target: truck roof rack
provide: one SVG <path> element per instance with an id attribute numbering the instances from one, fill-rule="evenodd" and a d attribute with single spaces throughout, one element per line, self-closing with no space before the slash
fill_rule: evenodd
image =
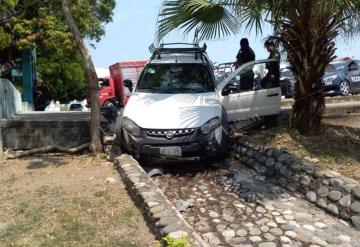
<path id="1" fill-rule="evenodd" d="M 149 52 L 153 53 L 152 60 L 156 55 L 159 60 L 161 58 L 160 54 L 166 54 L 179 52 L 180 53 L 195 53 L 195 58 L 197 59 L 198 54 L 205 53 L 206 51 L 207 45 L 204 43 L 203 47 L 200 47 L 199 44 L 183 43 L 164 43 L 159 45 L 161 46 L 159 47 L 155 47 L 153 43 L 149 48 Z M 180 46 L 180 45 L 185 46 L 189 46 L 187 47 L 168 47 L 171 46 Z"/>

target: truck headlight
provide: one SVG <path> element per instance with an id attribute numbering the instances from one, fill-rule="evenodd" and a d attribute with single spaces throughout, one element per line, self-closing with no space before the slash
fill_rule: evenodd
<path id="1" fill-rule="evenodd" d="M 215 129 L 220 126 L 220 121 L 218 117 L 214 118 L 205 123 L 201 128 L 202 135 L 203 134 L 207 134 L 214 130 Z"/>
<path id="2" fill-rule="evenodd" d="M 141 136 L 141 132 L 140 128 L 135 122 L 128 118 L 124 118 L 123 121 L 122 125 L 125 130 L 135 137 L 139 137 Z"/>

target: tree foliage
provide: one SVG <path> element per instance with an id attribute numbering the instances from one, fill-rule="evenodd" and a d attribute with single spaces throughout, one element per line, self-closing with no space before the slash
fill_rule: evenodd
<path id="1" fill-rule="evenodd" d="M 37 69 L 41 80 L 49 86 L 54 98 L 65 102 L 73 98 L 79 98 L 83 97 L 86 83 L 83 61 L 78 51 L 72 34 L 65 22 L 61 6 L 61 1 L 55 0 L 45 0 L 41 1 L 33 0 L 6 0 L 0 2 L 0 9 L 3 17 L 0 20 L 0 50 L 10 46 L 14 49 L 22 50 L 36 48 L 38 59 Z M 71 0 L 71 8 L 83 38 L 91 42 L 98 42 L 105 33 L 104 25 L 112 21 L 112 16 L 115 5 L 115 0 Z"/>

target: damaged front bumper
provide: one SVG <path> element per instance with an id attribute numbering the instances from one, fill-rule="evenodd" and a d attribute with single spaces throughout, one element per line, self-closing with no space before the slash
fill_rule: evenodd
<path id="1" fill-rule="evenodd" d="M 222 126 L 221 126 L 207 134 L 203 134 L 200 128 L 169 130 L 159 130 L 141 129 L 140 137 L 135 137 L 130 133 L 123 129 L 121 134 L 122 138 L 122 145 L 128 152 L 136 157 L 156 157 L 177 160 L 198 160 L 217 156 L 224 152 L 226 149 L 227 142 L 226 141 L 228 137 Z"/>

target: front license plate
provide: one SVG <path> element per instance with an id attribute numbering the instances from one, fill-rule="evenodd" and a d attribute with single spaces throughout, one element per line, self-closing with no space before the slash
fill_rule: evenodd
<path id="1" fill-rule="evenodd" d="M 173 146 L 175 147 L 161 147 L 160 150 L 160 155 L 175 157 L 180 157 L 182 156 L 182 152 L 181 147 Z"/>

